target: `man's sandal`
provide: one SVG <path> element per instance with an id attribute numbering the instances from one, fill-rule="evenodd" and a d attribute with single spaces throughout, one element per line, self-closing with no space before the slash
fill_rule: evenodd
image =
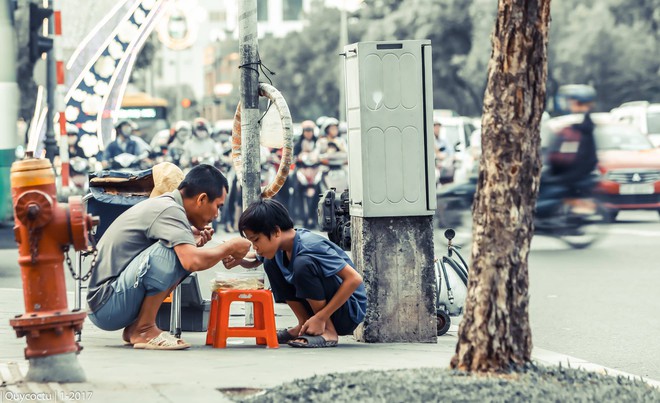
<path id="1" fill-rule="evenodd" d="M 157 336 L 149 340 L 145 343 L 135 343 L 133 346 L 134 349 L 157 350 L 180 350 L 189 348 L 191 345 L 182 340 L 170 335 L 170 332 L 164 331 Z"/>
<path id="2" fill-rule="evenodd" d="M 294 340 L 288 342 L 288 346 L 299 348 L 314 348 L 337 347 L 337 341 L 326 340 L 323 336 L 303 335 L 304 336 L 295 337 Z M 294 341 L 300 339 L 308 341 L 305 343 L 298 341 Z"/>

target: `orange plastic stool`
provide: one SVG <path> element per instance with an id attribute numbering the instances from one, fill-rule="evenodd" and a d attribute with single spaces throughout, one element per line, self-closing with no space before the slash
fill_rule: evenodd
<path id="1" fill-rule="evenodd" d="M 271 290 L 249 290 L 223 289 L 212 292 L 211 306 L 206 341 L 206 345 L 211 345 L 215 348 L 226 348 L 227 338 L 232 337 L 255 337 L 258 345 L 266 345 L 270 348 L 278 348 L 277 336 L 274 313 L 274 305 Z M 230 309 L 231 302 L 252 302 L 254 306 L 254 327 L 229 327 Z"/>

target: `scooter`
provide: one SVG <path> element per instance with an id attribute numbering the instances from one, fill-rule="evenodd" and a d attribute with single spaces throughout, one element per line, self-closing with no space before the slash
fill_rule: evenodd
<path id="1" fill-rule="evenodd" d="M 349 181 L 348 182 L 347 159 L 344 155 L 340 155 L 337 159 L 332 157 L 326 159 L 322 159 L 321 161 L 325 168 L 323 173 L 321 182 L 322 184 L 322 193 L 332 188 L 342 191 L 348 189 Z"/>
<path id="2" fill-rule="evenodd" d="M 535 235 L 542 235 L 556 238 L 562 241 L 574 249 L 580 249 L 588 247 L 600 239 L 603 235 L 604 211 L 598 199 L 578 189 L 574 189 L 562 198 L 555 209 L 545 217 L 536 216 L 534 221 Z M 441 222 L 450 223 L 452 227 L 464 224 L 464 216 L 470 211 L 476 190 L 477 184 L 477 177 L 472 177 L 468 182 L 444 187 L 438 193 L 438 209 L 441 215 Z M 596 175 L 592 180 L 597 180 Z"/>

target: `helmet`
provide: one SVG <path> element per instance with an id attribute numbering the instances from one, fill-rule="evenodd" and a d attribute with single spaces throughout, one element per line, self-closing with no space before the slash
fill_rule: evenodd
<path id="1" fill-rule="evenodd" d="M 133 128 L 133 122 L 127 119 L 119 119 L 115 125 L 115 129 L 118 130 L 122 125 L 127 124 Z"/>
<path id="2" fill-rule="evenodd" d="M 69 123 L 67 123 L 66 126 L 66 133 L 68 134 L 75 135 L 79 135 L 79 129 L 76 125 Z"/>
<path id="3" fill-rule="evenodd" d="M 587 103 L 594 102 L 596 98 L 596 93 L 595 88 L 589 85 L 575 84 L 561 86 L 558 91 L 558 95 L 561 95 L 570 100 L 574 100 L 580 103 Z"/>
<path id="4" fill-rule="evenodd" d="M 193 122 L 193 129 L 196 133 L 197 130 L 204 130 L 208 132 L 209 134 L 211 133 L 210 126 L 209 122 L 205 119 L 200 117 L 196 118 Z"/>
<path id="5" fill-rule="evenodd" d="M 321 125 L 320 128 L 322 134 L 326 134 L 327 132 L 327 128 L 330 126 L 339 126 L 339 122 L 336 118 L 329 117 L 325 119 Z"/>
<path id="6" fill-rule="evenodd" d="M 176 132 L 180 132 L 178 131 L 185 130 L 192 131 L 192 126 L 189 122 L 185 121 L 181 120 L 183 121 L 178 121 L 175 123 L 174 130 Z"/>
<path id="7" fill-rule="evenodd" d="M 315 123 L 313 121 L 309 120 L 306 120 L 301 123 L 301 128 L 302 130 L 309 129 L 315 130 L 317 127 Z"/>
<path id="8" fill-rule="evenodd" d="M 325 116 L 321 116 L 319 117 L 318 117 L 315 123 L 316 123 L 316 126 L 321 127 L 323 123 L 329 117 Z"/>

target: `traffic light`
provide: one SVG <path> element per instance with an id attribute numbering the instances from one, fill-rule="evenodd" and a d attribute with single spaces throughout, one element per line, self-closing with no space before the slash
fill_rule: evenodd
<path id="1" fill-rule="evenodd" d="M 53 39 L 48 37 L 42 36 L 43 32 L 43 24 L 45 19 L 52 15 L 53 10 L 49 8 L 44 8 L 35 3 L 29 3 L 29 26 L 30 30 L 29 45 L 29 53 L 31 62 L 34 63 L 40 58 L 43 53 L 51 50 L 53 46 Z"/>

